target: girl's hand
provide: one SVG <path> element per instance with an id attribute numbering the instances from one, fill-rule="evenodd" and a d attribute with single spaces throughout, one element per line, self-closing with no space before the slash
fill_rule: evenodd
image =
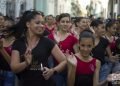
<path id="1" fill-rule="evenodd" d="M 118 62 L 120 59 L 120 54 L 116 54 L 115 57 L 115 58 Z"/>
<path id="2" fill-rule="evenodd" d="M 45 79 L 46 80 L 47 80 L 54 74 L 54 70 L 52 68 L 50 69 L 46 67 L 44 67 L 44 69 L 43 74 L 42 74 Z"/>
<path id="3" fill-rule="evenodd" d="M 25 58 L 26 64 L 29 65 L 31 64 L 32 60 L 32 54 L 30 53 L 32 53 L 30 49 L 29 50 L 27 49 L 24 56 Z"/>
<path id="4" fill-rule="evenodd" d="M 119 56 L 117 55 L 113 56 L 110 57 L 110 61 L 114 63 L 114 62 L 119 61 Z"/>
<path id="5" fill-rule="evenodd" d="M 70 56 L 68 49 L 65 54 L 66 56 L 68 65 L 75 66 L 77 65 L 77 61 L 76 58 L 72 52 Z"/>
<path id="6" fill-rule="evenodd" d="M 67 59 L 67 65 L 68 69 L 67 78 L 67 86 L 74 86 L 75 80 L 75 74 L 76 70 L 77 62 L 76 58 L 72 52 L 70 56 L 68 49 L 65 54 Z"/>

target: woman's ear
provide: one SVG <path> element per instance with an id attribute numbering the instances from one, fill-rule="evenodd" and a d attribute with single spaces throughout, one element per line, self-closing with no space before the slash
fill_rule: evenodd
<path id="1" fill-rule="evenodd" d="M 92 27 L 95 32 L 96 32 L 97 28 L 98 27 Z"/>
<path id="2" fill-rule="evenodd" d="M 27 21 L 26 25 L 29 29 L 30 26 L 30 23 L 28 22 Z"/>
<path id="3" fill-rule="evenodd" d="M 93 48 L 95 48 L 95 41 L 92 47 Z"/>
<path id="4" fill-rule="evenodd" d="M 76 22 L 77 27 L 79 27 L 79 22 Z"/>
<path id="5" fill-rule="evenodd" d="M 94 46 L 93 44 L 92 49 L 95 48 L 95 44 Z"/>

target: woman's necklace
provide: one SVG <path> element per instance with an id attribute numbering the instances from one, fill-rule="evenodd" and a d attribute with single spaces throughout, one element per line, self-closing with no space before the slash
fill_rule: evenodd
<path id="1" fill-rule="evenodd" d="M 110 43 L 113 41 L 113 36 L 107 36 L 106 34 L 106 37 Z"/>
<path id="2" fill-rule="evenodd" d="M 61 33 L 56 32 L 54 35 L 55 40 L 58 44 L 60 41 L 63 41 L 71 34 L 67 33 L 63 35 L 59 34 Z"/>
<path id="3" fill-rule="evenodd" d="M 28 43 L 26 44 L 28 49 L 31 50 L 33 50 L 37 45 L 39 41 L 40 40 L 36 40 L 35 42 L 31 40 L 28 40 Z"/>

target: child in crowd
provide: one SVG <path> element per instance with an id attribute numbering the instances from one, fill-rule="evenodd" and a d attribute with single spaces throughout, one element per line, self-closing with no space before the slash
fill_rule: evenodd
<path id="1" fill-rule="evenodd" d="M 82 31 L 84 32 L 81 32 L 79 39 L 79 48 L 80 50 L 78 54 L 77 52 L 74 56 L 73 54 L 71 55 L 70 56 L 68 52 L 66 52 L 66 53 L 68 64 L 68 86 L 97 86 L 99 83 L 99 75 L 100 65 L 101 65 L 100 61 L 94 58 L 89 54 L 91 53 L 93 46 L 94 48 L 95 41 L 94 37 L 91 32 L 87 31 Z"/>

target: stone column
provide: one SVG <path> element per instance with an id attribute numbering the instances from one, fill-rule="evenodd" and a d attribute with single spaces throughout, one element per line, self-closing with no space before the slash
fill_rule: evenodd
<path id="1" fill-rule="evenodd" d="M 34 0 L 26 0 L 26 10 L 34 9 Z"/>
<path id="2" fill-rule="evenodd" d="M 6 0 L 0 0 L 0 12 L 4 15 L 6 15 Z"/>
<path id="3" fill-rule="evenodd" d="M 15 17 L 19 17 L 20 15 L 20 2 L 23 0 L 15 0 Z"/>
<path id="4" fill-rule="evenodd" d="M 120 14 L 120 0 L 118 0 L 118 14 Z"/>

